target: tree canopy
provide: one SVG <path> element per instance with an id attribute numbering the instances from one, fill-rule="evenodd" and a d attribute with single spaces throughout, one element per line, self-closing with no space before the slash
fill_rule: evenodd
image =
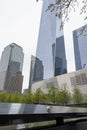
<path id="1" fill-rule="evenodd" d="M 83 95 L 77 87 L 75 86 L 73 89 L 73 100 L 75 104 L 78 104 L 82 102 L 83 100 Z"/>
<path id="2" fill-rule="evenodd" d="M 32 91 L 30 91 L 24 94 L 20 94 L 16 92 L 14 93 L 9 93 L 2 91 L 4 92 L 0 92 L 0 102 L 15 103 L 23 103 L 27 104 L 32 103 L 39 104 L 37 103 L 48 104 L 52 104 L 63 105 L 67 105 L 73 103 L 78 104 L 83 102 L 84 98 L 86 98 L 87 100 L 87 94 L 85 95 L 82 94 L 78 88 L 79 87 L 74 87 L 73 92 L 73 94 L 70 93 L 69 90 L 65 89 L 68 87 L 66 86 L 65 88 L 61 88 L 61 89 L 57 87 L 53 86 L 51 86 L 48 91 L 48 93 L 44 93 L 41 89 L 42 88 L 38 88 L 34 94 Z"/>
<path id="3" fill-rule="evenodd" d="M 85 14 L 84 19 L 85 20 L 87 20 L 87 0 L 56 0 L 56 2 L 54 3 L 50 3 L 47 10 L 50 10 L 51 12 L 55 10 L 56 10 L 56 14 L 54 14 L 60 18 L 62 18 L 61 27 L 63 27 L 64 23 L 64 22 L 69 20 L 69 13 L 73 10 L 75 13 L 76 8 L 79 8 L 80 3 L 82 6 L 79 13 L 81 14 Z M 36 0 L 37 2 L 41 0 Z"/>

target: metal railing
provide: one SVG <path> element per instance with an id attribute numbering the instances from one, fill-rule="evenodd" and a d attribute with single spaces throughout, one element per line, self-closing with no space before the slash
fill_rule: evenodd
<path id="1" fill-rule="evenodd" d="M 10 103 L 0 103 L 0 124 L 1 126 L 6 125 L 20 124 L 27 123 L 31 123 L 47 121 L 51 121 L 55 120 L 56 122 L 56 128 L 58 125 L 58 127 L 65 124 L 64 120 L 68 120 L 69 125 L 71 121 L 74 121 L 77 119 L 81 121 L 84 119 L 86 119 L 87 115 L 87 108 L 74 107 L 68 106 L 70 107 L 66 106 L 60 106 L 48 105 L 32 104 L 26 104 Z M 73 120 L 74 118 L 75 120 Z"/>

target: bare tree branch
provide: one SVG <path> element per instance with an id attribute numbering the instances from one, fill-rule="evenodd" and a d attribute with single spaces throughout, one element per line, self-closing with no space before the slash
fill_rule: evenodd
<path id="1" fill-rule="evenodd" d="M 75 9 L 79 7 L 78 4 L 80 1 L 78 0 L 56 0 L 55 4 L 53 3 L 51 3 L 48 7 L 46 11 L 50 10 L 51 12 L 55 10 L 56 10 L 56 12 L 55 16 L 60 17 L 58 18 L 62 18 L 61 25 L 61 27 L 63 27 L 66 20 L 67 22 L 69 19 L 69 14 L 72 10 L 75 11 Z M 80 11 L 80 14 L 84 14 L 83 13 L 85 14 L 84 20 L 87 20 L 87 0 L 81 0 L 83 6 L 82 7 Z M 40 1 L 38 0 L 37 0 L 35 1 Z"/>

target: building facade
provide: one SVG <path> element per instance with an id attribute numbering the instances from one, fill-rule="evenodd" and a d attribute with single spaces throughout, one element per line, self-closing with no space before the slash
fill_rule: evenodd
<path id="1" fill-rule="evenodd" d="M 1 83 L 0 90 L 10 92 L 16 92 L 16 91 L 21 93 L 22 87 L 23 78 L 22 74 L 23 62 L 24 56 L 23 49 L 21 47 L 14 43 L 11 44 L 4 48 L 4 52 L 3 50 L 0 63 L 0 81 Z"/>
<path id="2" fill-rule="evenodd" d="M 67 90 L 72 93 L 73 92 L 73 88 L 76 87 L 80 89 L 78 90 L 80 90 L 82 94 L 87 94 L 87 69 L 80 69 L 80 70 L 66 74 L 65 74 L 51 78 L 50 78 L 46 80 L 45 80 L 35 83 L 32 84 L 32 90 L 33 94 L 38 88 L 42 88 L 40 89 L 45 93 L 47 93 L 49 89 L 49 88 L 53 86 L 58 88 L 63 89 L 66 87 Z"/>
<path id="3" fill-rule="evenodd" d="M 59 75 L 65 73 L 67 69 L 66 60 L 65 50 L 64 41 L 63 30 L 60 30 L 61 21 L 62 20 L 55 16 L 56 14 L 56 9 L 55 9 L 52 11 L 48 10 L 49 11 L 45 11 L 49 8 L 47 7 L 51 4 L 55 4 L 56 0 L 43 0 L 43 4 L 41 18 L 39 33 L 36 52 L 36 57 L 37 57 L 43 62 L 44 68 L 44 75 L 43 79 L 47 79 L 56 75 Z"/>
<path id="4" fill-rule="evenodd" d="M 54 59 L 53 57 L 54 61 L 53 59 L 54 63 L 54 76 L 57 76 L 62 74 L 67 73 L 67 64 L 66 60 L 65 47 L 64 40 L 64 36 L 59 36 L 61 37 L 56 38 L 56 42 L 54 50 L 55 49 L 54 53 L 55 51 L 54 55 Z"/>
<path id="5" fill-rule="evenodd" d="M 73 30 L 73 38 L 74 50 L 75 62 L 76 70 L 82 69 L 83 68 L 87 68 L 87 57 L 86 59 L 87 53 L 87 25 L 86 25 L 82 27 L 78 29 L 77 28 L 74 32 Z"/>
<path id="6" fill-rule="evenodd" d="M 32 55 L 31 57 L 31 61 L 30 74 L 29 87 L 30 90 L 32 83 L 42 80 L 43 80 L 43 78 L 44 74 L 43 76 L 44 67 L 42 61 L 36 57 Z"/>

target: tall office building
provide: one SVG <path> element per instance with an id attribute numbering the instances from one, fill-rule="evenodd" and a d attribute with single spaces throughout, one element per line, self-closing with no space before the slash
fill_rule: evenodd
<path id="1" fill-rule="evenodd" d="M 2 91 L 13 92 L 11 93 L 16 92 L 17 92 L 21 93 L 22 87 L 23 78 L 22 74 L 23 62 L 24 55 L 23 50 L 21 47 L 14 43 L 11 44 L 4 48 L 4 52 L 3 50 L 0 63 L 0 90 Z"/>
<path id="2" fill-rule="evenodd" d="M 83 68 L 87 68 L 87 57 L 86 59 L 87 53 L 87 25 L 82 27 L 78 29 L 77 28 L 74 32 L 73 30 L 73 39 L 74 49 L 75 63 L 76 70 L 82 69 Z"/>
<path id="3" fill-rule="evenodd" d="M 29 87 L 30 90 L 32 83 L 42 80 L 43 80 L 44 71 L 44 67 L 42 61 L 36 57 L 32 55 L 31 58 L 31 63 L 30 70 L 30 74 Z"/>
<path id="4" fill-rule="evenodd" d="M 55 9 L 52 11 L 48 10 L 49 11 L 45 11 L 49 8 L 47 7 L 51 4 L 55 4 L 56 0 L 43 0 L 43 4 L 42 11 L 40 27 L 38 40 L 36 53 L 36 57 L 37 57 L 43 62 L 44 66 L 44 79 L 46 79 L 54 76 L 55 75 L 63 74 L 65 71 L 66 69 L 67 71 L 66 62 L 65 50 L 64 41 L 63 30 L 60 30 L 61 20 L 60 18 L 59 20 L 59 18 L 55 16 L 56 12 L 56 9 Z"/>
<path id="5" fill-rule="evenodd" d="M 53 44 L 52 48 L 53 46 L 53 57 L 54 71 L 54 76 L 57 76 L 62 74 L 67 73 L 67 64 L 66 60 L 65 47 L 64 40 L 64 36 L 61 36 L 56 39 L 56 44 L 55 45 Z"/>

